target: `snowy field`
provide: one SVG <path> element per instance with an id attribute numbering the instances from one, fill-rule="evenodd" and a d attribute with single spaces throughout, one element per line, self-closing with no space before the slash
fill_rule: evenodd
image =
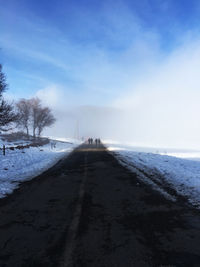
<path id="1" fill-rule="evenodd" d="M 119 144 L 104 142 L 108 148 L 118 159 L 123 165 L 125 165 L 130 169 L 136 171 L 139 175 L 145 182 L 149 183 L 168 197 L 175 201 L 174 196 L 165 191 L 162 186 L 163 182 L 173 188 L 179 194 L 187 197 L 190 202 L 195 206 L 200 207 L 200 152 L 198 151 L 181 150 L 165 149 L 142 148 Z"/>
<path id="2" fill-rule="evenodd" d="M 55 140 L 50 143 L 43 146 L 26 148 L 24 149 L 6 150 L 6 156 L 2 156 L 2 151 L 0 151 L 0 199 L 8 194 L 12 193 L 13 190 L 18 187 L 19 183 L 26 180 L 29 180 L 38 175 L 52 166 L 60 159 L 68 153 L 72 151 L 76 146 L 80 144 L 79 142 L 69 143 L 64 142 Z M 25 144 L 26 146 L 27 142 L 20 141 L 16 143 Z M 15 146 L 14 143 L 9 142 L 9 146 Z M 70 140 L 67 141 L 70 142 Z"/>

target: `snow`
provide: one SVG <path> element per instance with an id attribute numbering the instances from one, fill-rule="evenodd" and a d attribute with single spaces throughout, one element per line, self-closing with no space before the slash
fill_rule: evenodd
<path id="1" fill-rule="evenodd" d="M 51 136 L 45 136 L 48 138 L 52 140 L 64 142 L 67 142 L 79 145 L 83 142 L 82 141 L 72 138 L 59 137 Z"/>
<path id="2" fill-rule="evenodd" d="M 129 169 L 138 173 L 140 178 L 147 183 L 151 184 L 154 188 L 158 190 L 174 201 L 176 200 L 175 196 L 164 190 L 164 185 L 167 185 L 175 189 L 178 194 L 187 197 L 190 203 L 200 208 L 200 151 L 178 150 L 174 150 L 170 149 L 170 152 L 165 151 L 160 153 L 158 149 L 143 148 L 139 148 L 120 144 L 106 143 L 107 149 L 116 156 L 120 163 L 128 167 Z M 146 150 L 147 152 L 142 152 Z M 157 153 L 154 151 L 157 150 Z"/>
<path id="3" fill-rule="evenodd" d="M 58 141 L 54 139 L 51 143 L 38 147 L 33 147 L 21 149 L 10 150 L 6 150 L 6 155 L 4 156 L 2 155 L 2 151 L 0 151 L 0 198 L 4 197 L 8 194 L 12 193 L 14 189 L 18 187 L 19 183 L 23 181 L 32 179 L 46 170 L 52 166 L 57 162 L 64 156 L 70 153 L 80 142 L 72 143 L 71 141 L 70 143 Z M 9 142 L 9 146 L 15 146 L 14 143 L 19 143 L 25 145 L 28 143 L 26 142 L 20 141 L 13 143 Z M 8 143 L 5 144 L 8 145 Z"/>

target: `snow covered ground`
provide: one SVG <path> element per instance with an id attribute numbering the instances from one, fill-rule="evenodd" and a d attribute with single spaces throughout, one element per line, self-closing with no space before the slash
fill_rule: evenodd
<path id="1" fill-rule="evenodd" d="M 24 149 L 6 150 L 6 156 L 2 156 L 2 151 L 0 151 L 0 198 L 6 196 L 6 194 L 10 194 L 18 185 L 21 181 L 29 180 L 38 175 L 52 166 L 61 158 L 65 155 L 73 150 L 81 142 L 68 143 L 54 140 L 50 143 L 43 146 L 26 148 Z M 16 143 L 25 144 L 26 146 L 27 142 L 20 141 Z M 10 141 L 8 146 L 14 146 Z M 70 140 L 67 141 L 70 142 Z"/>
<path id="2" fill-rule="evenodd" d="M 195 206 L 200 207 L 200 151 L 178 150 L 166 150 L 160 149 L 144 148 L 134 147 L 126 145 L 124 146 L 121 144 L 106 143 L 106 145 L 111 152 L 116 156 L 121 163 L 125 165 L 132 170 L 136 171 L 139 175 L 145 182 L 149 183 L 168 197 L 175 201 L 174 196 L 164 190 L 162 186 L 163 182 L 173 188 L 179 194 L 187 197 L 190 202 Z"/>

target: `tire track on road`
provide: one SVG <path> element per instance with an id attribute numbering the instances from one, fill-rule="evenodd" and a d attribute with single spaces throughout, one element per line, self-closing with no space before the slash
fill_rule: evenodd
<path id="1" fill-rule="evenodd" d="M 76 241 L 76 237 L 78 230 L 79 225 L 82 212 L 83 202 L 85 194 L 85 187 L 87 179 L 88 169 L 88 151 L 86 151 L 84 157 L 84 174 L 83 179 L 81 183 L 79 192 L 78 199 L 72 221 L 70 225 L 68 230 L 66 243 L 63 256 L 62 255 L 60 267 L 69 267 L 73 266 L 73 259 L 71 258 L 73 251 L 75 247 Z"/>

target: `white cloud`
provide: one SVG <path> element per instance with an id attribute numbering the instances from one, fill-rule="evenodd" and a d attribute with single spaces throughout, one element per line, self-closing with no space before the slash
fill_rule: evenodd
<path id="1" fill-rule="evenodd" d="M 120 133 L 121 136 L 136 141 L 145 143 L 146 145 L 196 148 L 200 148 L 200 107 L 199 103 L 200 97 L 200 41 L 195 41 L 187 43 L 172 53 L 165 63 L 159 64 L 150 78 L 141 80 L 139 85 L 135 86 L 124 96 L 114 102 L 114 105 L 122 107 L 126 110 L 126 118 L 122 123 L 125 134 Z"/>
<path id="2" fill-rule="evenodd" d="M 62 99 L 62 97 L 63 93 L 62 88 L 57 85 L 52 85 L 50 86 L 49 86 L 36 92 L 36 97 L 40 98 L 44 104 L 50 106 L 52 108 L 54 108 L 59 107 L 60 103 L 60 102 Z"/>

